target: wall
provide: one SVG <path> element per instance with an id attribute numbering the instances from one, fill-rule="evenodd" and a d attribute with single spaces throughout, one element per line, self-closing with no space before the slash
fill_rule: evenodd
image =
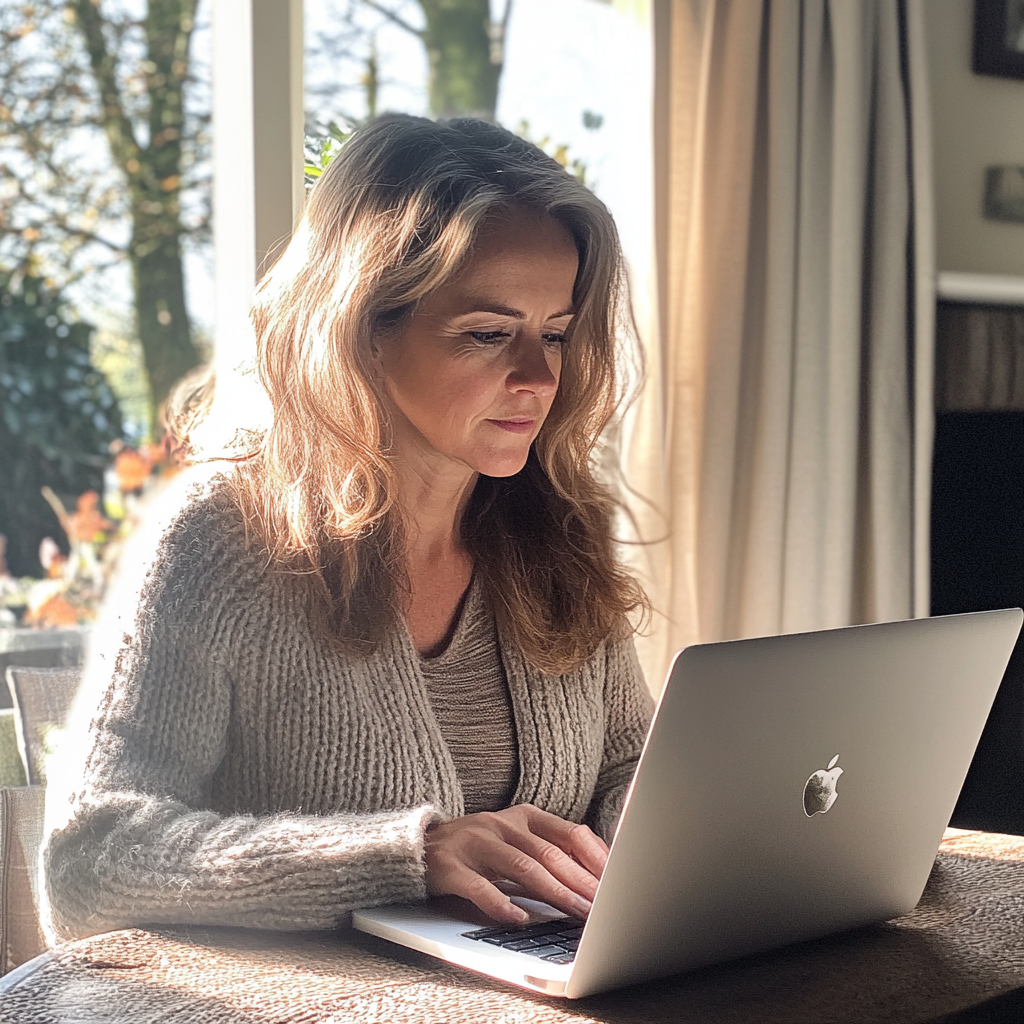
<path id="1" fill-rule="evenodd" d="M 982 218 L 984 167 L 994 164 L 1024 165 L 1024 81 L 975 75 L 970 68 L 973 25 L 973 0 L 926 0 L 923 5 L 927 26 L 927 40 L 930 71 L 934 143 L 937 228 L 937 270 L 1024 275 L 1024 223 L 1003 223 Z"/>

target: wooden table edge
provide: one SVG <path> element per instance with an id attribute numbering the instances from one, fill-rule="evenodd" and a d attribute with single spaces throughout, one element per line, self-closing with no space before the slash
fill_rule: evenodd
<path id="1" fill-rule="evenodd" d="M 55 949 L 46 950 L 29 960 L 19 965 L 0 977 L 0 996 L 9 992 L 47 965 L 51 960 L 55 959 Z"/>

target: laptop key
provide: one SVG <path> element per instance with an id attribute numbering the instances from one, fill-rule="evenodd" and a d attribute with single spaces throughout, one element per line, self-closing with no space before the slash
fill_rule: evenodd
<path id="1" fill-rule="evenodd" d="M 564 952 L 566 953 L 554 954 L 545 956 L 542 958 L 546 961 L 558 964 L 564 964 L 573 963 L 575 956 L 575 952 Z"/>
<path id="2" fill-rule="evenodd" d="M 509 929 L 499 926 L 476 929 L 460 934 L 464 937 L 512 949 L 519 949 L 519 943 L 533 939 L 535 945 L 542 945 L 546 942 L 561 942 L 564 936 L 577 936 L 582 934 L 582 926 L 567 929 L 567 925 L 575 925 L 576 919 L 565 917 L 556 920 L 541 922 L 519 929 Z"/>
<path id="3" fill-rule="evenodd" d="M 516 937 L 537 937 L 556 933 L 562 930 L 566 927 L 566 923 L 565 919 L 555 921 L 541 922 L 519 930 L 515 933 Z"/>
<path id="4" fill-rule="evenodd" d="M 579 927 L 575 928 L 567 929 L 558 932 L 557 934 L 562 938 L 569 939 L 577 939 L 581 938 L 583 931 L 583 927 Z"/>
<path id="5" fill-rule="evenodd" d="M 558 943 L 562 948 L 568 951 L 574 951 L 578 949 L 580 940 L 578 939 L 560 939 Z"/>
<path id="6" fill-rule="evenodd" d="M 462 936 L 473 939 L 482 940 L 500 935 L 509 937 L 513 934 L 506 926 L 492 926 L 478 929 L 462 933 Z"/>
<path id="7" fill-rule="evenodd" d="M 560 947 L 553 945 L 546 945 L 542 946 L 534 946 L 530 948 L 524 948 L 519 951 L 531 956 L 544 958 L 554 955 L 564 954 L 564 952 Z"/>

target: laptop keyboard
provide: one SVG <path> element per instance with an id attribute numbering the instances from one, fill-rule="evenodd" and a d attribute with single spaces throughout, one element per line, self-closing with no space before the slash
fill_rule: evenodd
<path id="1" fill-rule="evenodd" d="M 461 934 L 465 937 L 535 957 L 552 963 L 565 964 L 573 962 L 583 931 L 584 923 L 574 918 L 566 917 L 513 930 L 500 926 L 481 928 Z"/>

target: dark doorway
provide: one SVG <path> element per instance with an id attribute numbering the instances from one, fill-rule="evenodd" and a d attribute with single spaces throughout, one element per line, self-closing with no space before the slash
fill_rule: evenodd
<path id="1" fill-rule="evenodd" d="M 1024 606 L 1024 411 L 994 412 L 947 412 L 937 415 L 933 470 L 933 498 L 931 522 L 931 602 L 934 615 Z M 1024 834 L 1024 642 L 1018 640 L 950 824 L 956 827 Z"/>

